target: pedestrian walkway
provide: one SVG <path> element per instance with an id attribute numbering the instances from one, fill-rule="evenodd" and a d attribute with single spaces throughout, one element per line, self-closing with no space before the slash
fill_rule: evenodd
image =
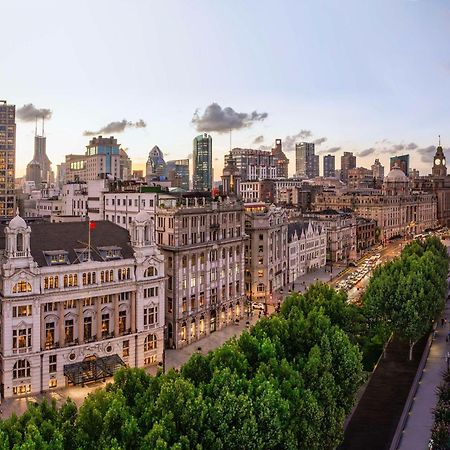
<path id="1" fill-rule="evenodd" d="M 250 328 L 250 326 L 254 325 L 258 319 L 259 315 L 255 312 L 251 318 L 247 321 L 243 319 L 237 324 L 230 325 L 222 329 L 212 333 L 203 339 L 190 344 L 180 349 L 165 351 L 165 368 L 166 372 L 172 368 L 179 369 L 194 353 L 199 352 L 203 354 L 206 354 L 220 346 L 233 337 L 239 337 L 243 331 Z"/>
<path id="2" fill-rule="evenodd" d="M 400 450 L 424 450 L 428 448 L 428 444 L 431 436 L 431 430 L 433 423 L 433 411 L 437 402 L 436 388 L 441 384 L 443 372 L 447 366 L 446 357 L 447 353 L 450 349 L 450 342 L 447 343 L 446 338 L 450 330 L 448 323 L 443 326 L 439 323 L 427 360 L 421 382 L 412 405 L 408 420 L 399 447 Z M 450 302 L 447 302 L 444 317 L 450 317 Z"/>

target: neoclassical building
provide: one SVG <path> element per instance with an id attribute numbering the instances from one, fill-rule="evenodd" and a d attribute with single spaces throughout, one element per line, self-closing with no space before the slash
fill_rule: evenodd
<path id="1" fill-rule="evenodd" d="M 411 236 L 436 227 L 437 223 L 437 199 L 435 193 L 412 190 L 409 179 L 398 166 L 394 166 L 384 180 L 382 190 L 371 189 L 351 191 L 338 194 L 334 192 L 324 192 L 316 196 L 314 210 L 322 210 L 328 208 L 339 210 L 352 210 L 357 216 L 376 220 L 380 233 L 380 240 L 385 241 L 396 236 Z"/>
<path id="2" fill-rule="evenodd" d="M 130 229 L 131 239 L 128 231 L 108 221 L 96 222 L 95 227 L 86 222 L 28 224 L 17 214 L 1 232 L 0 281 L 1 327 L 0 377 L 2 396 L 7 397 L 45 391 L 49 389 L 101 379 L 111 375 L 119 366 L 141 367 L 155 365 L 162 361 L 164 318 L 164 260 L 153 239 L 153 220 L 147 213 L 141 212 L 136 217 Z"/>
<path id="3" fill-rule="evenodd" d="M 252 302 L 263 303 L 267 310 L 267 305 L 275 306 L 275 292 L 285 286 L 288 281 L 288 213 L 284 208 L 262 203 L 246 204 L 245 230 L 249 238 L 245 246 L 245 287 L 248 300 Z"/>
<path id="4" fill-rule="evenodd" d="M 156 209 L 156 242 L 164 254 L 167 278 L 166 283 L 166 307 L 167 345 L 171 348 L 181 348 L 231 324 L 243 317 L 245 304 L 244 287 L 244 243 L 246 239 L 244 227 L 244 209 L 241 202 L 230 198 L 214 200 L 208 197 L 193 197 L 186 193 L 186 197 L 159 199 Z"/>
<path id="5" fill-rule="evenodd" d="M 289 282 L 292 283 L 299 277 L 310 271 L 326 266 L 327 238 L 327 231 L 319 224 L 315 224 L 309 221 L 302 222 L 294 222 L 288 224 L 288 249 L 289 257 L 288 262 Z"/>

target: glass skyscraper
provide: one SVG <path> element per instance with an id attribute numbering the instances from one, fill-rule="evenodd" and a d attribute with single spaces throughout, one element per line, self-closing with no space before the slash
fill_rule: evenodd
<path id="1" fill-rule="evenodd" d="M 213 178 L 212 169 L 212 140 L 211 136 L 205 133 L 194 138 L 193 143 L 193 191 L 211 191 Z"/>

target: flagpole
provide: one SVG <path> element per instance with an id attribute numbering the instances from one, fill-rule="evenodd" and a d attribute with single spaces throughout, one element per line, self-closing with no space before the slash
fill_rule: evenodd
<path id="1" fill-rule="evenodd" d="M 89 219 L 88 224 L 89 231 L 88 234 L 88 261 L 91 261 L 91 223 Z"/>

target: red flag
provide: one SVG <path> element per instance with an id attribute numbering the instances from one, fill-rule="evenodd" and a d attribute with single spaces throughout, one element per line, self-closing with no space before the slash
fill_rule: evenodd
<path id="1" fill-rule="evenodd" d="M 89 224 L 89 228 L 90 230 L 94 230 L 96 227 L 96 223 L 94 221 L 90 221 Z"/>

